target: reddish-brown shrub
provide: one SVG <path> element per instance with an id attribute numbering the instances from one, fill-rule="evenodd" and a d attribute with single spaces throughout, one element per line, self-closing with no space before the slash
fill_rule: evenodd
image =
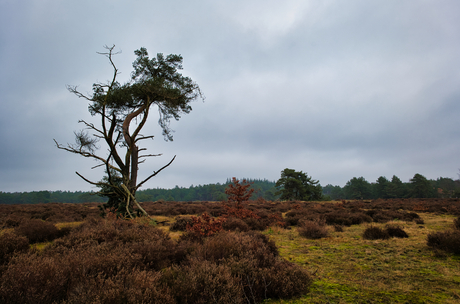
<path id="1" fill-rule="evenodd" d="M 419 225 L 423 225 L 425 223 L 423 219 L 421 218 L 418 219 L 417 220 L 416 218 L 415 223 Z"/>
<path id="2" fill-rule="evenodd" d="M 41 257 L 35 254 L 23 254 L 14 257 L 6 270 L 3 274 L 0 281 L 0 303 L 14 304 L 31 303 L 43 304 L 56 302 L 57 304 L 65 298 L 71 277 L 71 272 L 69 266 L 64 259 L 49 257 Z"/>
<path id="3" fill-rule="evenodd" d="M 61 303 L 83 304 L 90 303 L 157 303 L 172 304 L 176 303 L 169 289 L 163 286 L 160 282 L 161 275 L 159 272 L 147 271 L 143 271 L 135 269 L 122 269 L 116 276 L 106 277 L 103 273 L 94 277 L 83 279 L 73 285 L 68 294 L 67 300 Z"/>
<path id="4" fill-rule="evenodd" d="M 379 227 L 372 226 L 367 228 L 366 228 L 362 235 L 364 239 L 372 240 L 379 239 L 388 239 L 391 237 L 390 236 L 387 231 Z"/>
<path id="5" fill-rule="evenodd" d="M 248 225 L 243 220 L 238 218 L 230 217 L 231 218 L 227 218 L 225 222 L 223 222 L 222 226 L 224 230 L 231 231 L 240 231 L 245 232 L 249 230 L 250 229 Z"/>
<path id="6" fill-rule="evenodd" d="M 178 217 L 174 220 L 176 220 L 170 227 L 170 231 L 186 231 L 187 229 L 187 225 L 191 226 L 193 223 L 192 219 L 189 217 Z"/>
<path id="7" fill-rule="evenodd" d="M 254 189 L 248 189 L 251 185 L 251 183 L 247 182 L 244 178 L 242 182 L 241 182 L 234 177 L 232 179 L 232 183 L 228 185 L 225 191 L 226 192 L 228 201 L 233 202 L 235 202 L 238 208 L 243 202 L 244 202 L 249 200 L 252 195 L 254 191 Z"/>
<path id="8" fill-rule="evenodd" d="M 217 219 L 215 218 L 211 218 L 207 213 L 203 213 L 200 217 L 192 217 L 193 225 L 187 225 L 187 231 L 198 239 L 204 237 L 211 236 L 217 233 L 223 229 L 221 224 L 226 220 L 221 218 Z"/>
<path id="9" fill-rule="evenodd" d="M 23 236 L 20 236 L 14 233 L 6 232 L 0 235 L 0 265 L 4 265 L 8 263 L 10 259 L 14 254 L 27 251 L 29 248 L 29 242 L 27 238 Z"/>
<path id="10" fill-rule="evenodd" d="M 174 266 L 165 270 L 161 279 L 162 284 L 168 287 L 173 295 L 176 303 L 222 303 L 226 304 L 235 303 L 245 303 L 241 286 L 240 281 L 237 277 L 233 276 L 230 267 L 224 264 L 220 264 L 204 260 L 199 260 L 193 259 L 188 265 L 180 266 Z"/>
<path id="11" fill-rule="evenodd" d="M 326 227 L 326 226 L 320 224 L 319 222 L 315 221 L 316 222 L 310 221 L 302 221 L 300 225 L 297 230 L 300 236 L 310 239 L 318 239 L 329 236 L 328 235 L 328 231 Z"/>
<path id="12" fill-rule="evenodd" d="M 460 230 L 460 217 L 459 217 L 455 219 L 453 223 L 454 224 L 454 228 L 458 230 Z"/>
<path id="13" fill-rule="evenodd" d="M 1 225 L 5 228 L 13 228 L 19 226 L 22 221 L 31 219 L 29 218 L 31 217 L 27 217 L 15 214 L 9 214 L 3 221 L 3 225 Z"/>
<path id="14" fill-rule="evenodd" d="M 59 231 L 53 224 L 36 219 L 32 219 L 30 220 L 26 220 L 21 222 L 19 226 L 15 228 L 15 232 L 28 238 L 29 242 L 33 244 L 34 243 L 54 240 L 59 235 Z"/>
<path id="15" fill-rule="evenodd" d="M 337 232 L 343 232 L 344 231 L 343 226 L 339 225 L 334 225 L 334 230 Z"/>
<path id="16" fill-rule="evenodd" d="M 403 228 L 398 225 L 386 225 L 385 231 L 387 232 L 390 237 L 404 238 L 408 238 L 409 237 L 405 231 L 404 232 Z"/>
<path id="17" fill-rule="evenodd" d="M 449 230 L 451 231 L 439 232 L 433 232 L 428 234 L 427 239 L 427 245 L 433 248 L 442 250 L 456 254 L 460 254 L 460 230 Z"/>

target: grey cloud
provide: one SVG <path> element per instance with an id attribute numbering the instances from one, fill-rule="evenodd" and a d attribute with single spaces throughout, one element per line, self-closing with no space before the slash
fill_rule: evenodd
<path id="1" fill-rule="evenodd" d="M 194 103 L 192 112 L 170 125 L 176 130 L 174 142 L 164 142 L 154 116 L 145 133 L 155 134 L 155 140 L 146 144 L 152 153 L 165 153 L 162 157 L 152 159 L 140 169 L 146 175 L 164 164 L 174 155 L 178 155 L 174 164 L 145 187 L 169 187 L 218 182 L 232 176 L 277 179 L 282 169 L 289 167 L 308 172 L 322 183 L 343 185 L 354 176 L 363 176 L 372 182 L 382 175 L 389 177 L 395 174 L 405 181 L 418 172 L 432 179 L 441 176 L 456 178 L 459 145 L 458 118 L 460 51 L 458 11 L 460 4 L 455 1 L 420 2 L 380 1 L 323 2 L 319 1 L 236 1 L 231 4 L 212 1 L 172 1 L 160 3 L 139 0 L 128 3 L 117 1 L 58 3 L 50 7 L 38 1 L 15 2 L 7 1 L 0 4 L 0 98 L 2 105 L 0 116 L 0 150 L 1 191 L 62 190 L 92 189 L 73 173 L 80 170 L 93 180 L 100 179 L 101 172 L 89 169 L 94 163 L 54 148 L 53 138 L 62 143 L 71 142 L 79 119 L 93 120 L 86 111 L 88 105 L 66 91 L 65 84 L 78 85 L 82 91 L 89 92 L 93 82 L 103 82 L 111 78 L 112 70 L 106 59 L 95 53 L 105 44 L 115 44 L 123 52 L 114 59 L 121 72 L 120 81 L 129 79 L 135 49 L 146 46 L 152 56 L 158 52 L 183 54 L 185 74 L 190 76 L 201 86 L 207 101 Z"/>

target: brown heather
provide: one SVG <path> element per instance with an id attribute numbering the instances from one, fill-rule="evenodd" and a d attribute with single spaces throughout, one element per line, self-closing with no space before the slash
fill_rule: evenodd
<path id="1" fill-rule="evenodd" d="M 408 199 L 392 200 L 325 202 L 268 202 L 261 200 L 244 202 L 244 208 L 258 216 L 241 218 L 227 216 L 222 229 L 213 235 L 197 239 L 182 237 L 189 218 L 207 213 L 214 218 L 228 215 L 227 202 L 147 202 L 141 204 L 161 224 L 154 228 L 148 220 L 127 221 L 118 219 L 99 219 L 97 204 L 74 205 L 64 204 L 0 206 L 0 254 L 3 263 L 0 267 L 0 303 L 266 303 L 457 303 L 460 299 L 458 264 L 460 200 L 450 199 Z M 306 234 L 315 237 L 326 231 L 328 237 L 308 238 L 299 235 L 308 226 L 314 227 Z M 46 241 L 29 246 L 28 230 L 35 243 L 41 238 Z M 372 240 L 363 236 L 370 233 Z M 371 227 L 378 228 L 365 233 Z"/>

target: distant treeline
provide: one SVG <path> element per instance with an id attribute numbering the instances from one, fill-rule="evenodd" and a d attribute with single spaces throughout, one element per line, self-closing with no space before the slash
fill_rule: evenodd
<path id="1" fill-rule="evenodd" d="M 376 199 L 380 198 L 384 199 L 397 198 L 456 198 L 460 197 L 460 180 L 454 180 L 450 178 L 445 178 L 441 177 L 435 180 L 429 180 L 420 174 L 415 174 L 413 178 L 408 182 L 402 182 L 395 174 L 390 181 L 382 176 L 378 178 L 376 182 L 369 183 L 364 177 L 355 177 L 348 181 L 344 187 L 336 186 L 329 184 L 323 188 L 323 194 L 326 199 L 338 200 L 339 199 Z"/>
<path id="2" fill-rule="evenodd" d="M 222 184 L 221 183 L 195 186 L 192 185 L 187 188 L 177 186 L 172 189 L 161 189 L 163 188 L 141 190 L 137 191 L 136 198 L 141 202 L 164 200 L 165 201 L 221 201 L 226 199 L 225 189 L 231 181 L 231 179 L 227 179 L 226 183 Z M 0 192 L 0 204 L 31 204 L 55 202 L 64 203 L 104 202 L 108 199 L 99 196 L 92 192 L 83 192 L 79 191 L 75 192 L 61 191 L 38 191 L 36 192 L 8 193 Z M 256 189 L 251 199 L 263 198 L 267 200 L 276 200 L 275 191 L 275 182 L 258 179 L 245 179 L 253 184 L 251 188 Z"/>
<path id="3" fill-rule="evenodd" d="M 460 181 L 441 177 L 435 180 L 428 180 L 422 175 L 416 174 L 409 182 L 403 182 L 395 175 L 390 181 L 385 177 L 379 177 L 376 182 L 369 182 L 363 177 L 355 177 L 348 181 L 344 187 L 329 185 L 323 187 L 324 200 L 395 198 L 453 198 L 460 197 Z M 154 189 L 139 190 L 136 195 L 138 201 L 143 202 L 163 200 L 168 201 L 219 201 L 226 200 L 225 190 L 232 179 L 227 179 L 226 183 L 222 183 L 193 186 L 186 188 L 177 186 L 172 189 L 164 189 L 160 188 Z M 0 204 L 31 204 L 55 202 L 64 203 L 106 202 L 106 198 L 98 196 L 93 192 L 46 191 L 37 191 L 33 192 L 11 193 L 0 192 Z M 275 182 L 261 179 L 245 179 L 252 183 L 252 187 L 255 191 L 252 197 L 253 201 L 259 198 L 271 201 L 277 200 Z"/>

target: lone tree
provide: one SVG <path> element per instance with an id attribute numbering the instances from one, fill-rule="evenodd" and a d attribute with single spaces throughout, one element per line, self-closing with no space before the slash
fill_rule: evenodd
<path id="1" fill-rule="evenodd" d="M 322 188 L 319 184 L 319 181 L 314 180 L 305 173 L 301 172 L 296 172 L 295 170 L 286 168 L 281 173 L 281 178 L 277 181 L 275 186 L 278 190 L 275 195 L 281 195 L 279 199 L 286 200 L 301 200 L 305 201 L 314 200 L 322 200 Z"/>
<path id="2" fill-rule="evenodd" d="M 84 130 L 75 132 L 75 144 L 68 144 L 64 146 L 54 140 L 58 148 L 86 157 L 95 159 L 100 163 L 93 168 L 104 166 L 107 174 L 101 181 L 95 182 L 87 179 L 77 172 L 79 176 L 87 182 L 100 188 L 99 195 L 108 197 L 109 200 L 105 207 L 113 208 L 125 217 L 133 218 L 137 212 L 149 216 L 135 198 L 136 191 L 145 183 L 171 164 L 176 156 L 160 169 L 155 171 L 142 181 L 138 182 L 138 165 L 144 162 L 146 157 L 158 156 L 162 154 L 139 154 L 147 148 L 140 148 L 138 143 L 142 140 L 153 139 L 153 135 L 144 135 L 140 133 L 146 122 L 152 108 L 156 106 L 159 112 L 159 123 L 166 141 L 172 141 L 173 137 L 169 125 L 171 118 L 178 120 L 183 113 L 189 113 L 192 109 L 189 103 L 199 97 L 203 98 L 199 86 L 189 78 L 183 76 L 178 72 L 182 67 L 182 56 L 173 54 L 166 56 L 160 53 L 154 58 L 150 59 L 146 49 L 142 48 L 134 52 L 137 58 L 133 63 L 133 70 L 130 81 L 122 85 L 116 80 L 119 72 L 113 61 L 115 44 L 111 47 L 104 46 L 107 52 L 97 53 L 107 57 L 113 68 L 113 79 L 107 83 L 94 83 L 92 96 L 83 94 L 78 91 L 76 86 L 67 86 L 68 90 L 76 95 L 89 101 L 89 111 L 92 116 L 99 116 L 101 120 L 100 127 L 80 119 L 79 123 L 85 124 L 85 130 L 90 130 L 92 134 Z M 97 144 L 101 139 L 108 147 L 108 154 L 104 156 L 96 154 Z"/>

